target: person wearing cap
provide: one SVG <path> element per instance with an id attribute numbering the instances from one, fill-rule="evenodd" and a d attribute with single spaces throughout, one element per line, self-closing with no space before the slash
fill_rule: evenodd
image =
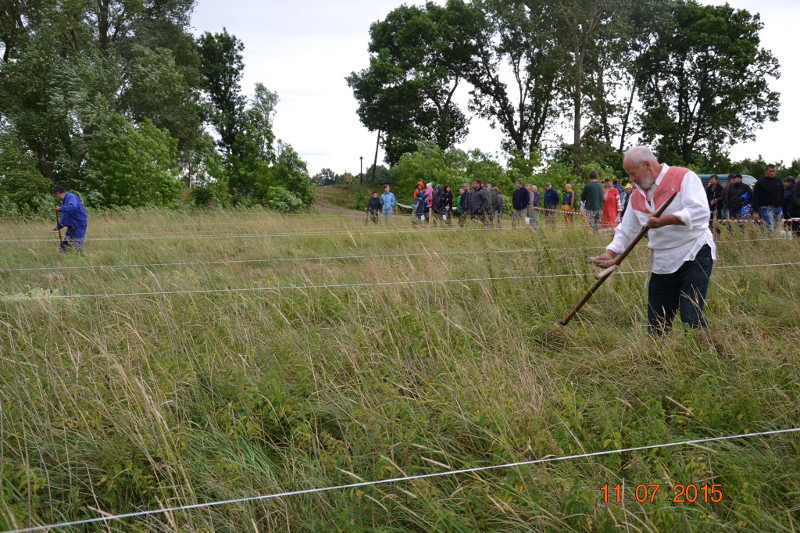
<path id="1" fill-rule="evenodd" d="M 558 192 L 552 187 L 552 183 L 548 182 L 545 185 L 545 192 L 543 198 L 544 207 L 546 211 L 546 221 L 553 223 L 554 221 L 555 211 L 558 207 L 560 199 Z"/>
<path id="2" fill-rule="evenodd" d="M 623 187 L 623 192 L 621 196 L 622 210 L 622 217 L 627 209 L 628 203 L 629 203 L 630 195 L 634 187 L 629 183 Z"/>
<path id="3" fill-rule="evenodd" d="M 713 263 L 716 256 L 716 247 L 709 226 L 709 208 L 703 185 L 699 177 L 692 170 L 660 164 L 647 146 L 633 147 L 624 154 L 623 167 L 636 188 L 631 194 L 629 203 L 631 207 L 617 227 L 612 241 L 604 254 L 591 258 L 592 263 L 605 269 L 614 264 L 614 258 L 625 250 L 643 228 L 648 228 L 648 246 L 652 251 L 652 274 L 649 281 L 648 300 L 648 321 L 651 335 L 658 336 L 667 331 L 678 311 L 682 322 L 701 331 L 703 338 L 708 339 L 706 322 L 702 314 Z M 675 198 L 660 216 L 653 216 L 674 192 Z"/>
<path id="4" fill-rule="evenodd" d="M 759 179 L 753 188 L 752 202 L 753 212 L 753 220 L 758 221 L 762 219 L 771 237 L 774 237 L 774 231 L 782 219 L 783 211 L 783 199 L 784 187 L 779 179 L 776 178 L 776 166 L 773 164 L 769 164 L 763 178 Z"/>
<path id="5" fill-rule="evenodd" d="M 572 213 L 574 212 L 575 196 L 571 184 L 567 183 L 565 186 L 565 191 L 562 200 L 561 204 L 561 208 L 565 213 L 565 217 L 567 224 L 571 223 L 572 217 Z"/>

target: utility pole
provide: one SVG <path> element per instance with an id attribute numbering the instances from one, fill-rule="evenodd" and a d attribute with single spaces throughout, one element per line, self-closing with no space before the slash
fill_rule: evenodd
<path id="1" fill-rule="evenodd" d="M 363 156 L 360 156 L 360 167 L 361 169 L 359 179 L 360 177 L 360 185 L 363 185 Z"/>

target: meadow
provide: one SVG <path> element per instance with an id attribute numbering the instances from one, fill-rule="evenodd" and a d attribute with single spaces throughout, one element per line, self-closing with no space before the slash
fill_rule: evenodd
<path id="1" fill-rule="evenodd" d="M 48 220 L 0 219 L 0 531 L 118 514 L 679 441 L 800 427 L 800 240 L 769 239 L 755 229 L 721 234 L 705 312 L 720 349 L 716 351 L 679 324 L 663 339 L 650 339 L 645 328 L 647 261 L 642 244 L 555 341 L 546 332 L 577 303 L 594 281 L 587 257 L 599 253 L 610 237 L 590 234 L 579 224 L 532 230 L 465 228 L 412 228 L 408 217 L 398 217 L 389 225 L 365 225 L 363 215 L 337 212 L 284 216 L 262 212 L 139 212 L 92 216 L 85 254 L 60 255 Z M 800 434 L 792 433 L 607 455 L 175 511 L 73 527 L 69 531 L 205 532 L 210 531 L 449 531 L 662 531 L 796 531 L 800 526 Z M 674 485 L 717 486 L 722 501 L 672 502 Z M 636 501 L 637 485 L 660 485 L 657 498 Z M 601 487 L 620 484 L 622 497 L 605 503 Z"/>

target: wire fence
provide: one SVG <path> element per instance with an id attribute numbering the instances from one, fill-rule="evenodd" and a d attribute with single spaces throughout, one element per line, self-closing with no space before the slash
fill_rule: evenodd
<path id="1" fill-rule="evenodd" d="M 593 277 L 594 273 L 581 273 L 557 274 L 520 276 L 502 276 L 463 278 L 381 281 L 345 283 L 285 285 L 232 288 L 219 288 L 149 291 L 117 293 L 69 294 L 44 294 L 32 296 L 8 296 L 0 297 L 0 302 L 13 302 L 74 299 L 99 299 L 164 296 L 236 293 L 270 292 L 335 289 L 370 288 L 397 286 L 484 282 L 566 278 L 578 278 Z M 723 265 L 713 267 L 717 269 L 770 268 L 788 266 L 799 266 L 800 262 L 741 265 Z M 633 270 L 629 271 L 618 271 L 615 275 L 624 275 L 649 273 L 649 270 Z"/>
<path id="2" fill-rule="evenodd" d="M 570 455 L 491 465 L 369 481 L 361 481 L 354 483 L 325 487 L 305 489 L 269 494 L 169 507 L 114 515 L 110 514 L 81 520 L 43 525 L 12 530 L 7 533 L 27 533 L 67 528 L 96 523 L 101 523 L 207 508 L 284 498 L 301 495 L 318 494 L 333 491 L 337 491 L 435 478 L 523 467 L 567 461 L 573 461 L 619 454 L 684 446 L 693 446 L 720 442 L 790 434 L 800 432 L 800 427 L 775 430 L 687 440 Z M 358 479 L 362 478 L 348 472 L 344 472 Z"/>
<path id="3" fill-rule="evenodd" d="M 601 250 L 606 248 L 600 245 L 594 246 L 565 247 L 557 246 L 543 246 L 531 248 L 499 249 L 492 249 L 461 251 L 447 251 L 439 252 L 435 251 L 394 253 L 356 254 L 328 256 L 293 257 L 273 257 L 246 259 L 184 261 L 166 262 L 152 262 L 109 264 L 61 265 L 26 267 L 0 267 L 0 272 L 27 272 L 44 271 L 122 269 L 167 267 L 176 266 L 199 266 L 297 262 L 307 261 L 311 262 L 324 261 L 351 261 L 369 259 L 381 259 L 413 257 L 436 257 L 505 254 L 526 254 L 545 251 L 560 251 Z M 763 239 L 718 240 L 716 244 L 769 241 L 775 239 L 761 238 Z"/>

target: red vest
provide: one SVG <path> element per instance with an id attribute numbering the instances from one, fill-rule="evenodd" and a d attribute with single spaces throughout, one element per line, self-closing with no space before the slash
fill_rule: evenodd
<path id="1" fill-rule="evenodd" d="M 689 171 L 688 169 L 679 167 L 670 167 L 657 187 L 654 196 L 654 210 L 647 209 L 645 191 L 638 189 L 630 200 L 630 204 L 634 210 L 644 213 L 651 214 L 658 210 L 663 203 L 668 199 L 673 192 L 680 191 L 685 176 Z"/>

